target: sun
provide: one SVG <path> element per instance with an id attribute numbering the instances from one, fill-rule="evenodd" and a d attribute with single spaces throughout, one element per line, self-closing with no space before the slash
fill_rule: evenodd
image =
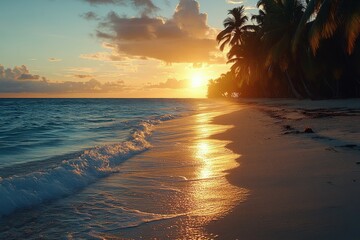
<path id="1" fill-rule="evenodd" d="M 206 85 L 207 81 L 207 80 L 203 73 L 201 72 L 196 72 L 192 74 L 191 79 L 191 87 L 194 88 L 198 88 L 203 86 Z"/>

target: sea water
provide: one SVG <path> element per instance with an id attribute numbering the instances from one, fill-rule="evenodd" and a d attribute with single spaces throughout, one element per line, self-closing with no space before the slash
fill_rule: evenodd
<path id="1" fill-rule="evenodd" d="M 206 100 L 174 99 L 0 99 L 0 238 L 12 239 L 23 238 L 35 239 L 42 238 L 61 238 L 65 239 L 90 238 L 99 239 L 128 237 L 133 238 L 156 238 L 207 237 L 199 229 L 216 215 L 229 211 L 244 195 L 246 191 L 238 189 L 228 184 L 223 171 L 236 166 L 235 155 L 225 148 L 226 142 L 207 139 L 210 135 L 227 129 L 228 127 L 211 125 L 211 109 L 218 108 L 219 112 L 225 111 L 223 106 Z M 173 122 L 164 128 L 160 127 L 164 122 Z M 201 226 L 195 232 L 196 226 Z"/>
<path id="2" fill-rule="evenodd" d="M 133 155 L 148 149 L 150 145 L 147 139 L 151 133 L 153 126 L 163 121 L 174 118 L 191 111 L 191 104 L 186 100 L 114 99 L 0 99 L 0 106 L 0 202 L 0 216 L 11 212 L 19 208 L 29 207 L 35 204 L 55 198 L 70 194 L 77 189 L 84 187 L 100 178 L 110 174 L 116 170 L 118 165 Z"/>

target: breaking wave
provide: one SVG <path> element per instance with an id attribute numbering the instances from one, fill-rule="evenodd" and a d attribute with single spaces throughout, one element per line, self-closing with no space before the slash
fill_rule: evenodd
<path id="1" fill-rule="evenodd" d="M 52 168 L 24 174 L 11 176 L 6 178 L 0 178 L 0 217 L 21 209 L 29 208 L 45 202 L 67 196 L 85 187 L 99 179 L 119 171 L 119 165 L 126 160 L 137 154 L 149 149 L 151 145 L 148 140 L 153 130 L 153 127 L 163 121 L 169 120 L 175 118 L 171 115 L 163 115 L 151 120 L 141 121 L 131 132 L 129 138 L 125 141 L 119 143 L 95 147 L 84 151 L 78 158 L 74 159 L 63 160 L 60 164 Z"/>

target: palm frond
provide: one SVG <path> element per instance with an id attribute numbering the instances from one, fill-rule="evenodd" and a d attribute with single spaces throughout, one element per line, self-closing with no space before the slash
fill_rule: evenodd
<path id="1" fill-rule="evenodd" d="M 356 40 L 358 39 L 360 32 L 360 1 L 347 1 L 345 5 L 345 9 L 341 9 L 346 13 L 344 13 L 345 19 L 344 18 L 345 24 L 344 28 L 345 32 L 345 37 L 347 42 L 346 46 L 346 50 L 349 55 L 352 54 L 353 51 L 355 47 Z"/>
<path id="2" fill-rule="evenodd" d="M 315 54 L 319 46 L 321 39 L 326 38 L 330 38 L 335 32 L 339 24 L 339 20 L 336 16 L 336 10 L 334 2 L 335 0 L 325 0 L 321 6 L 313 23 L 309 33 L 310 43 L 311 48 L 314 54 Z"/>
<path id="3" fill-rule="evenodd" d="M 310 0 L 307 5 L 300 22 L 299 23 L 297 29 L 295 33 L 293 42 L 292 47 L 292 52 L 295 53 L 299 45 L 300 40 L 305 28 L 306 23 L 308 22 L 311 17 L 316 11 L 318 8 L 319 0 Z"/>
<path id="4" fill-rule="evenodd" d="M 224 41 L 222 42 L 220 46 L 220 50 L 223 51 L 226 45 L 228 45 L 229 41 L 230 43 L 231 38 L 230 37 L 228 38 Z"/>
<path id="5" fill-rule="evenodd" d="M 223 40 L 225 36 L 226 37 L 228 35 L 230 35 L 232 31 L 232 28 L 228 27 L 229 28 L 226 28 L 223 30 L 217 35 L 216 40 L 219 42 Z"/>

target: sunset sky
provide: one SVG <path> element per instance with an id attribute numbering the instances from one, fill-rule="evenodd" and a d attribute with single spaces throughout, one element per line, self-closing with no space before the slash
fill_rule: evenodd
<path id="1" fill-rule="evenodd" d="M 0 0 L 0 26 L 1 30 L 0 47 L 0 97 L 202 97 L 206 97 L 206 83 L 208 79 L 215 78 L 228 70 L 224 56 L 217 48 L 215 37 L 220 30 L 228 10 L 244 4 L 250 17 L 258 0 L 237 1 L 233 0 L 66 0 Z"/>

